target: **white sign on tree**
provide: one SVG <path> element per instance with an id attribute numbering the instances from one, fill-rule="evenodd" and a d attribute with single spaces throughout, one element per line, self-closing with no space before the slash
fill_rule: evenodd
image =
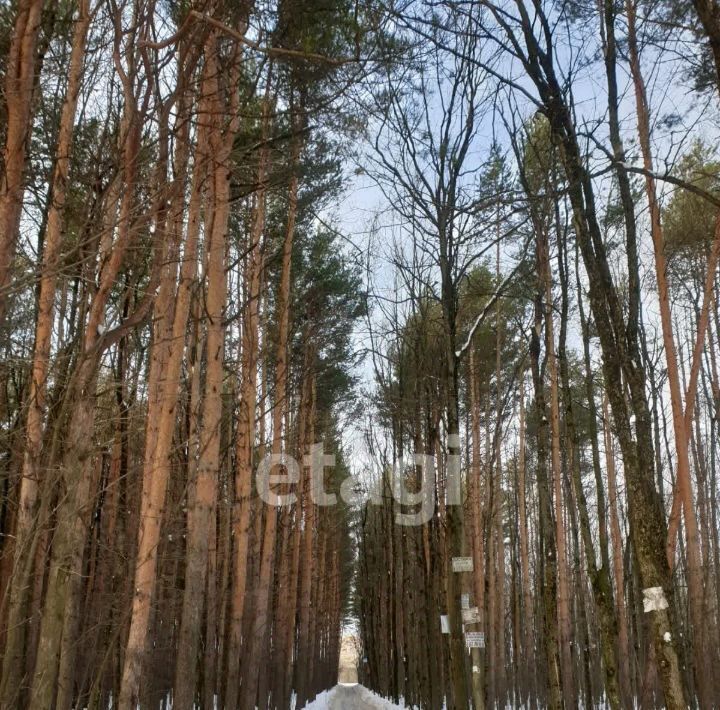
<path id="1" fill-rule="evenodd" d="M 484 632 L 465 632 L 465 638 L 466 646 L 469 648 L 484 648 L 485 644 L 485 636 Z"/>
<path id="2" fill-rule="evenodd" d="M 452 566 L 453 572 L 473 572 L 473 561 L 471 557 L 452 557 Z"/>
<path id="3" fill-rule="evenodd" d="M 472 607 L 474 608 L 462 609 L 462 619 L 463 623 L 469 624 L 473 624 L 480 623 L 480 616 L 478 607 Z"/>

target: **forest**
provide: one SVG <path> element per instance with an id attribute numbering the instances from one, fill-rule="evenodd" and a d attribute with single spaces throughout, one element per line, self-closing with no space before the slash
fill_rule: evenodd
<path id="1" fill-rule="evenodd" d="M 292 710 L 549 708 L 553 710 L 720 707 L 720 168 L 720 0 L 0 0 L 0 710 Z M 337 684 L 350 647 L 360 686 Z"/>

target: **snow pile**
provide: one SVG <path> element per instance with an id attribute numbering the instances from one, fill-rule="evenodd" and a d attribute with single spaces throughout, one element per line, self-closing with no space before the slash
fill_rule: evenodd
<path id="1" fill-rule="evenodd" d="M 316 696 L 314 700 L 305 706 L 304 710 L 328 710 L 329 706 L 329 699 L 330 691 L 326 690 Z"/>

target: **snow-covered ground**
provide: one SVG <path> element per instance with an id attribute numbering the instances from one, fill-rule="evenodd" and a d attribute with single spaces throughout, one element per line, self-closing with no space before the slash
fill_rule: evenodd
<path id="1" fill-rule="evenodd" d="M 316 697 L 314 701 L 306 706 L 305 710 L 405 710 L 400 706 L 396 705 L 373 693 L 363 686 L 358 684 L 339 684 L 329 691 L 325 691 Z"/>

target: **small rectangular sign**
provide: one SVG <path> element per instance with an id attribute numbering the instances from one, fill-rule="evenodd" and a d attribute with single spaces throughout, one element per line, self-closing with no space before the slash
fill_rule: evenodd
<path id="1" fill-rule="evenodd" d="M 462 609 L 462 619 L 463 623 L 469 624 L 473 624 L 480 623 L 480 615 L 478 607 L 472 607 L 474 608 Z"/>
<path id="2" fill-rule="evenodd" d="M 441 631 L 442 634 L 450 634 L 450 629 L 449 620 L 447 615 L 440 615 Z"/>
<path id="3" fill-rule="evenodd" d="M 452 557 L 452 568 L 453 572 L 469 572 L 473 571 L 473 562 L 472 557 Z"/>
<path id="4" fill-rule="evenodd" d="M 469 609 L 469 599 L 470 595 L 467 593 L 463 593 L 461 596 L 461 609 L 465 610 Z"/>
<path id="5" fill-rule="evenodd" d="M 465 632 L 465 643 L 468 648 L 484 648 L 485 644 L 485 636 L 484 632 Z"/>

